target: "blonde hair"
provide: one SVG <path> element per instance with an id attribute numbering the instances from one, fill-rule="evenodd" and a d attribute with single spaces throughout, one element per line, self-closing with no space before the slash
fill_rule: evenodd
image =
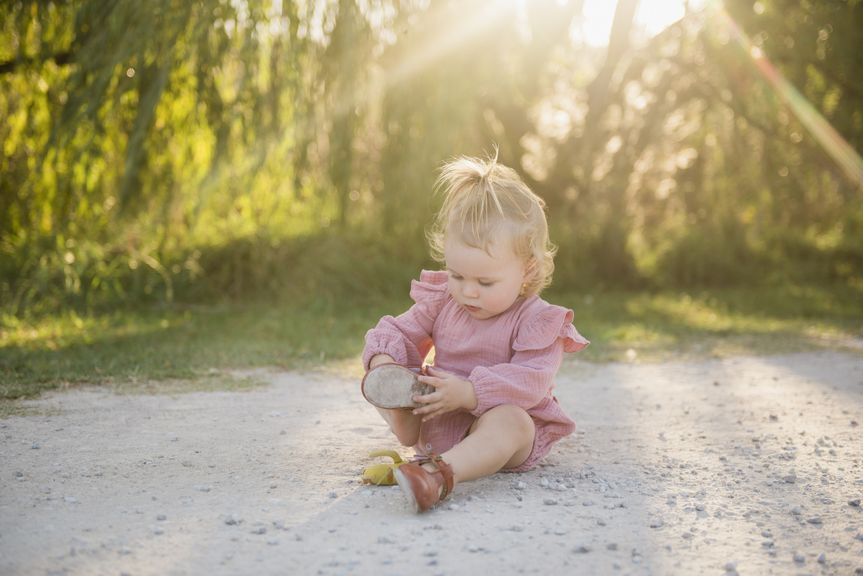
<path id="1" fill-rule="evenodd" d="M 455 236 L 467 245 L 490 253 L 490 247 L 503 231 L 508 233 L 516 256 L 524 259 L 528 270 L 523 293 L 527 295 L 538 294 L 551 283 L 556 247 L 550 242 L 544 201 L 529 189 L 514 170 L 497 162 L 497 154 L 487 160 L 469 157 L 458 157 L 444 164 L 436 187 L 443 190 L 443 204 L 428 235 L 433 259 L 443 263 L 446 238 Z"/>

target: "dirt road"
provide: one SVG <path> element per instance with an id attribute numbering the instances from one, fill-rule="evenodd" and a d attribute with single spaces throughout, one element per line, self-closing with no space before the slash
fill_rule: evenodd
<path id="1" fill-rule="evenodd" d="M 364 486 L 358 481 L 367 451 L 397 446 L 375 411 L 359 396 L 355 374 L 259 372 L 266 385 L 248 391 L 177 394 L 119 394 L 103 389 L 71 390 L 23 403 L 24 414 L 0 418 L 0 574 L 563 574 L 863 574 L 863 355 L 821 352 L 773 357 L 750 357 L 662 364 L 567 364 L 559 376 L 557 396 L 579 425 L 577 434 L 559 444 L 542 467 L 524 475 L 504 474 L 458 486 L 452 499 L 425 516 L 409 513 L 398 488 Z"/>

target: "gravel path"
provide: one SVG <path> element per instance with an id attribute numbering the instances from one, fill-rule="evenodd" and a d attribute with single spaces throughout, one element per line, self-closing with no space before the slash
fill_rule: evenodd
<path id="1" fill-rule="evenodd" d="M 398 488 L 363 486 L 358 479 L 368 450 L 396 446 L 376 412 L 361 400 L 354 376 L 314 373 L 258 372 L 268 385 L 248 391 L 153 395 L 118 394 L 102 389 L 73 390 L 22 403 L 26 414 L 0 419 L 0 574 L 554 574 L 578 572 L 589 574 L 863 574 L 863 355 L 819 353 L 658 364 L 568 364 L 558 379 L 558 398 L 580 425 L 577 434 L 558 445 L 543 467 L 526 474 L 503 474 L 458 486 L 452 500 L 425 516 L 408 512 Z"/>

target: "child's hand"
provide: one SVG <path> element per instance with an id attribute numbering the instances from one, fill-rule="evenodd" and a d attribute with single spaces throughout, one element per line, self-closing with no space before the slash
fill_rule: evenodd
<path id="1" fill-rule="evenodd" d="M 476 408 L 477 402 L 472 383 L 457 376 L 430 366 L 426 368 L 427 375 L 421 375 L 417 378 L 423 383 L 433 386 L 435 391 L 426 395 L 413 397 L 415 401 L 425 405 L 414 410 L 413 414 L 422 416 L 422 421 L 425 422 L 433 418 L 458 409 L 472 410 Z"/>

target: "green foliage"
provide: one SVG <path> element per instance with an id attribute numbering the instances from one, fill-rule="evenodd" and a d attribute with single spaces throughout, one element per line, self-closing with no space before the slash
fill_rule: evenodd
<path id="1" fill-rule="evenodd" d="M 579 3 L 549 0 L 493 5 L 480 0 L 416 2 L 220 0 L 146 2 L 15 0 L 0 7 L 0 141 L 0 298 L 3 310 L 20 316 L 69 306 L 82 312 L 127 304 L 291 297 L 310 292 L 335 300 L 357 293 L 386 295 L 428 261 L 422 238 L 439 200 L 432 193 L 438 165 L 455 154 L 486 154 L 497 144 L 503 162 L 515 166 L 548 203 L 553 237 L 560 246 L 556 287 L 685 287 L 789 281 L 854 283 L 863 275 L 861 187 L 845 166 L 863 146 L 863 91 L 860 50 L 863 4 L 737 0 L 692 13 L 652 38 L 639 38 L 628 0 L 619 2 L 620 16 L 606 49 L 582 44 L 569 33 L 581 17 Z M 812 132 L 822 116 L 836 131 Z M 780 91 L 782 73 L 800 95 Z"/>

